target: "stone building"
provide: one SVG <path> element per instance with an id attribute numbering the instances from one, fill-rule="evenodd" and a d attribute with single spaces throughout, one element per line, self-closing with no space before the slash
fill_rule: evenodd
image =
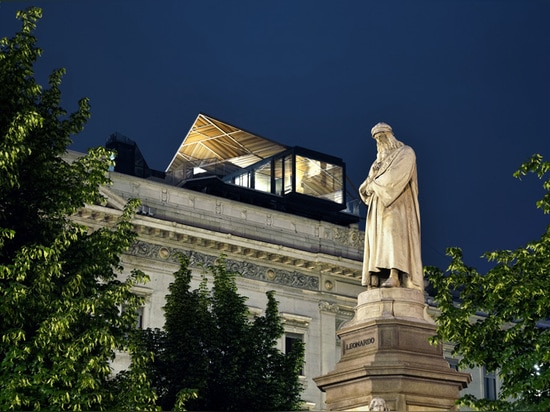
<path id="1" fill-rule="evenodd" d="M 362 292 L 361 275 L 364 233 L 359 229 L 358 205 L 346 197 L 345 164 L 341 159 L 300 147 L 287 147 L 200 113 L 165 172 L 150 169 L 136 144 L 131 140 L 116 134 L 109 139 L 107 146 L 117 150 L 117 167 L 110 173 L 113 185 L 102 190 L 107 200 L 104 205 L 90 205 L 80 211 L 76 219 L 92 228 L 111 224 L 130 198 L 141 198 L 142 205 L 134 221 L 140 239 L 123 258 L 125 272 L 140 268 L 150 276 L 150 282 L 135 290 L 147 299 L 138 316 L 138 328 L 162 328 L 164 321 L 162 308 L 178 264 L 176 255 L 180 252 L 189 255 L 197 284 L 202 273 L 201 264 L 212 262 L 222 254 L 226 255 L 228 266 L 242 274 L 237 280 L 240 294 L 246 296 L 251 313 L 261 313 L 267 302 L 266 291 L 275 290 L 286 331 L 278 346 L 283 351 L 297 339 L 304 341 L 306 349 L 302 380 L 304 384 L 303 398 L 310 409 L 325 409 L 323 395 L 312 379 L 332 371 L 342 352 L 335 332 L 353 316 L 358 294 Z M 478 396 L 494 396 L 498 382 L 494 376 L 476 370 L 471 372 L 473 380 L 467 391 Z M 77 157 L 79 153 L 69 152 L 68 157 Z"/>

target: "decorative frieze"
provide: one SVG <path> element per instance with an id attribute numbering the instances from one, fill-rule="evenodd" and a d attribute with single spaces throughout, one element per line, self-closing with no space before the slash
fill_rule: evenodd
<path id="1" fill-rule="evenodd" d="M 297 271 L 274 268 L 270 268 L 246 261 L 236 260 L 227 258 L 226 262 L 228 270 L 240 273 L 244 278 L 254 279 L 307 290 L 319 291 L 319 278 L 316 276 L 303 274 Z M 134 243 L 127 254 L 153 260 L 162 260 L 177 264 L 179 263 L 178 256 L 182 254 L 188 256 L 192 267 L 207 267 L 213 265 L 220 256 L 209 255 L 201 252 L 192 251 L 149 243 L 141 240 Z"/>

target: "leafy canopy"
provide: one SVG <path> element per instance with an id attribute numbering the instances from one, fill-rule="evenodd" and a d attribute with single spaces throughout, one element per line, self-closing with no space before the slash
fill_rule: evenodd
<path id="1" fill-rule="evenodd" d="M 81 206 L 101 202 L 99 187 L 110 183 L 107 172 L 111 155 L 103 148 L 91 149 L 87 155 L 71 163 L 63 159 L 72 136 L 81 131 L 90 115 L 90 106 L 87 99 L 80 100 L 77 111 L 68 115 L 60 106 L 63 69 L 54 70 L 49 78 L 49 88 L 43 88 L 34 78 L 33 66 L 42 53 L 33 34 L 42 13 L 37 7 L 17 13 L 23 28 L 12 38 L 0 39 L 0 410 L 97 410 L 117 408 L 148 409 L 154 406 L 155 395 L 145 378 L 144 368 L 148 353 L 140 351 L 134 338 L 135 310 L 143 303 L 131 290 L 132 286 L 147 279 L 141 272 L 132 272 L 124 282 L 117 278 L 122 269 L 120 255 L 132 245 L 136 237 L 130 222 L 137 202 L 130 202 L 113 225 L 95 231 L 76 223 L 70 218 Z M 134 355 L 134 366 L 123 376 L 113 380 L 110 365 L 118 350 L 127 350 Z M 134 390 L 119 393 L 124 385 Z M 122 304 L 128 309 L 121 313 Z"/>
<path id="2" fill-rule="evenodd" d="M 437 341 L 455 343 L 454 353 L 461 358 L 461 364 L 470 367 L 477 365 L 486 367 L 490 371 L 498 371 L 502 384 L 498 401 L 478 400 L 471 396 L 465 397 L 462 402 L 470 406 L 490 410 L 550 410 L 550 224 L 539 239 L 515 250 L 499 250 L 485 253 L 484 257 L 495 265 L 485 274 L 481 274 L 463 262 L 460 248 L 450 248 L 446 251 L 452 260 L 446 272 L 434 267 L 425 268 L 428 278 L 435 291 L 435 298 L 442 314 L 437 318 L 438 328 Z M 550 162 L 543 161 L 542 155 L 534 155 L 513 174 L 517 179 L 532 172 L 542 181 L 550 170 Z M 537 202 L 537 207 L 545 213 L 550 213 L 550 178 L 543 181 L 545 196 Z"/>
<path id="3" fill-rule="evenodd" d="M 237 273 L 228 270 L 223 256 L 213 265 L 206 267 L 207 273 L 213 278 L 213 285 L 209 290 L 208 277 L 204 276 L 198 288 L 191 290 L 191 274 L 188 257 L 182 256 L 179 270 L 175 273 L 166 298 L 164 331 L 150 329 L 144 333 L 148 348 L 156 354 L 154 364 L 149 373 L 150 379 L 158 391 L 160 399 L 159 404 L 166 410 L 173 409 L 179 395 L 185 395 L 187 400 L 185 406 L 192 410 L 298 410 L 301 404 L 300 397 L 302 387 L 299 376 L 303 363 L 303 345 L 298 344 L 286 355 L 276 348 L 276 342 L 284 332 L 273 291 L 267 293 L 268 302 L 264 315 L 251 320 L 245 297 L 238 294 L 236 283 Z"/>

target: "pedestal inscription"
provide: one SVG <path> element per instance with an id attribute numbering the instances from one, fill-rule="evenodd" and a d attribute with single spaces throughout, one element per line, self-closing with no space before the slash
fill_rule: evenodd
<path id="1" fill-rule="evenodd" d="M 375 339 L 376 338 L 373 337 L 365 339 L 362 340 L 349 343 L 346 343 L 344 349 L 345 351 L 370 345 L 375 343 Z"/>

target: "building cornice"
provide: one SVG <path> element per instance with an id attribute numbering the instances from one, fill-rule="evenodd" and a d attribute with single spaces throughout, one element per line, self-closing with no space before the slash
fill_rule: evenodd
<path id="1" fill-rule="evenodd" d="M 299 281 L 290 279 L 288 273 L 290 267 L 307 275 L 315 275 L 317 281 L 314 290 L 318 289 L 319 275 L 327 275 L 338 278 L 344 278 L 357 283 L 361 276 L 361 267 L 358 261 L 328 254 L 308 252 L 262 241 L 246 239 L 232 234 L 216 232 L 179 223 L 165 221 L 151 217 L 137 215 L 133 221 L 134 230 L 138 233 L 139 240 L 132 248 L 130 254 L 146 257 L 153 260 L 177 262 L 176 254 L 191 252 L 217 257 L 221 254 L 227 255 L 228 261 L 253 261 L 274 271 L 266 274 L 266 281 L 273 281 L 269 277 L 289 278 L 288 283 L 304 283 L 311 286 L 313 281 L 304 278 Z M 87 205 L 74 216 L 75 221 L 94 229 L 105 226 L 113 225 L 121 214 L 120 210 L 98 205 Z"/>

